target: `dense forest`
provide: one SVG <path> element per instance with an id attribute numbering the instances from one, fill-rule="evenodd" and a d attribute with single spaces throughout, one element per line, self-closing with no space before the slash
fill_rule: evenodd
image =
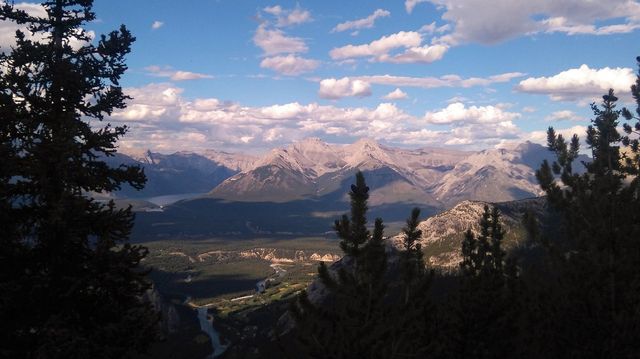
<path id="1" fill-rule="evenodd" d="M 555 154 L 556 161 L 541 163 L 536 176 L 546 195 L 545 213 L 529 210 L 523 218 L 527 240 L 507 252 L 503 242 L 505 233 L 499 209 L 486 207 L 478 220 L 480 232 L 466 231 L 460 244 L 462 259 L 457 269 L 443 270 L 427 266 L 419 239 L 420 209 L 412 210 L 406 222 L 401 250 L 389 246 L 383 218 L 367 219 L 369 191 L 364 174 L 359 171 L 349 192 L 351 212 L 335 221 L 333 229 L 339 238 L 343 258 L 333 263 L 320 263 L 314 283 L 287 302 L 287 309 L 273 325 L 274 338 L 261 352 L 264 357 L 319 358 L 543 358 L 636 358 L 640 354 L 640 148 L 640 74 L 631 89 L 636 108 L 617 108 L 618 99 L 611 89 L 600 104 L 592 104 L 593 117 L 586 133 L 586 149 L 582 149 L 578 135 L 568 139 L 548 128 L 547 148 Z M 14 48 L 0 54 L 0 293 L 0 358 L 112 358 L 139 357 L 164 338 L 162 316 L 147 297 L 152 285 L 141 263 L 149 251 L 143 246 L 130 244 L 129 237 L 135 219 L 130 208 L 117 208 L 113 201 L 97 202 L 86 193 L 116 191 L 126 182 L 138 190 L 145 185 L 144 171 L 136 166 L 109 167 L 103 160 L 116 154 L 118 140 L 127 133 L 128 127 L 95 126 L 117 109 L 124 108 L 127 98 L 119 84 L 134 37 L 124 26 L 93 41 L 81 26 L 95 19 L 91 0 L 53 0 L 44 3 L 48 17 L 38 18 L 4 3 L 0 9 L 0 19 L 27 25 L 30 32 L 42 34 L 43 42 L 33 41 L 18 31 Z M 586 152 L 592 157 L 584 172 L 575 172 L 577 156 Z"/>

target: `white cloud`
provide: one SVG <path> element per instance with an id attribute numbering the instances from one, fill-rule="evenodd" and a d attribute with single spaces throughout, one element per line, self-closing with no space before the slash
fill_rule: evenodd
<path id="1" fill-rule="evenodd" d="M 435 20 L 434 22 L 422 26 L 418 31 L 425 34 L 442 33 L 443 33 L 450 30 L 451 28 L 450 24 L 445 24 L 441 26 L 437 26 Z"/>
<path id="2" fill-rule="evenodd" d="M 390 51 L 397 48 L 405 48 L 418 47 L 422 41 L 421 35 L 417 32 L 410 31 L 410 32 L 401 31 L 397 33 L 385 36 L 368 44 L 358 45 L 347 45 L 342 47 L 331 49 L 330 54 L 331 58 L 335 60 L 339 60 L 360 57 L 379 57 L 386 54 Z"/>
<path id="3" fill-rule="evenodd" d="M 342 97 L 353 96 L 367 96 L 371 94 L 370 89 L 370 85 L 374 84 L 401 87 L 436 88 L 445 87 L 461 87 L 466 88 L 478 86 L 488 86 L 495 83 L 502 83 L 511 81 L 512 79 L 524 76 L 524 74 L 515 72 L 495 75 L 484 78 L 463 78 L 457 75 L 446 75 L 438 78 L 434 77 L 410 77 L 386 75 L 381 75 L 350 77 L 344 77 L 338 80 L 334 78 L 324 79 L 320 81 L 320 89 L 319 93 L 321 97 L 334 99 Z"/>
<path id="4" fill-rule="evenodd" d="M 438 111 L 426 113 L 424 118 L 427 123 L 436 124 L 449 124 L 462 122 L 465 123 L 476 123 L 480 124 L 497 123 L 501 123 L 514 120 L 522 116 L 518 113 L 504 111 L 500 106 L 474 106 L 466 107 L 464 103 L 457 102 L 450 104 L 445 108 Z"/>
<path id="5" fill-rule="evenodd" d="M 396 88 L 396 89 L 384 96 L 383 99 L 390 100 L 400 100 L 408 98 L 408 95 L 399 88 Z"/>
<path id="6" fill-rule="evenodd" d="M 523 73 L 513 72 L 515 73 L 506 73 L 492 76 L 485 78 L 463 78 L 457 75 L 446 75 L 439 77 L 413 77 L 386 75 L 360 76 L 351 79 L 365 81 L 372 84 L 377 84 L 394 86 L 428 88 L 451 87 L 460 87 L 467 88 L 477 86 L 487 86 L 496 83 L 502 83 L 511 81 L 512 79 L 524 76 Z"/>
<path id="7" fill-rule="evenodd" d="M 432 22 L 432 23 L 424 25 L 418 30 L 419 32 L 427 34 L 431 34 L 435 32 L 436 27 L 436 23 L 434 22 Z"/>
<path id="8" fill-rule="evenodd" d="M 268 29 L 266 23 L 264 23 L 259 25 L 253 38 L 255 45 L 261 48 L 267 56 L 285 53 L 305 53 L 308 49 L 303 39 L 296 37 L 287 36 L 282 30 L 276 29 Z"/>
<path id="9" fill-rule="evenodd" d="M 177 116 L 180 111 L 180 96 L 183 90 L 167 84 L 152 84 L 138 88 L 130 88 L 125 91 L 127 95 L 134 99 L 128 102 L 126 109 L 116 111 L 113 115 L 114 119 L 119 119 L 125 121 L 136 121 L 153 122 L 162 120 L 167 116 Z"/>
<path id="10" fill-rule="evenodd" d="M 272 15 L 277 16 L 281 15 L 283 12 L 283 10 L 281 6 L 279 5 L 274 5 L 276 6 L 266 7 L 263 10 L 263 11 Z"/>
<path id="11" fill-rule="evenodd" d="M 539 133 L 524 133 L 512 122 L 520 115 L 506 111 L 504 105 L 470 107 L 463 105 L 461 112 L 449 107 L 445 109 L 452 115 L 445 125 L 439 125 L 433 129 L 426 118 L 418 118 L 407 113 L 392 103 L 381 103 L 372 107 L 340 107 L 315 103 L 302 104 L 295 102 L 259 107 L 252 107 L 213 98 L 188 99 L 182 96 L 183 90 L 170 84 L 153 84 L 141 87 L 125 89 L 125 93 L 133 97 L 126 109 L 119 110 L 108 120 L 114 123 L 127 123 L 132 129 L 120 144 L 124 147 L 148 148 L 157 151 L 196 150 L 215 148 L 243 150 L 267 149 L 309 136 L 336 136 L 348 142 L 364 136 L 391 143 L 418 146 L 430 146 L 446 144 L 459 148 L 474 149 L 493 146 L 504 142 L 538 138 Z"/>
<path id="12" fill-rule="evenodd" d="M 202 79 L 210 79 L 215 78 L 211 75 L 180 70 L 176 70 L 168 66 L 163 67 L 154 65 L 144 68 L 151 75 L 157 77 L 162 77 L 171 79 L 173 81 L 184 81 Z"/>
<path id="13" fill-rule="evenodd" d="M 154 30 L 156 30 L 160 28 L 164 25 L 164 22 L 162 22 L 157 20 L 152 23 L 151 28 Z"/>
<path id="14" fill-rule="evenodd" d="M 549 95 L 552 100 L 561 101 L 574 101 L 603 95 L 607 93 L 610 88 L 614 89 L 619 95 L 629 94 L 631 85 L 634 83 L 636 77 L 632 69 L 628 68 L 612 68 L 592 69 L 584 64 L 578 68 L 570 69 L 550 77 L 528 78 L 520 82 L 516 88 L 520 92 Z"/>
<path id="15" fill-rule="evenodd" d="M 619 33 L 628 33 L 640 28 L 640 23 L 629 23 L 619 24 L 597 27 L 592 24 L 585 24 L 573 23 L 567 18 L 561 16 L 559 17 L 549 18 L 541 21 L 541 23 L 545 29 L 544 31 L 548 33 L 560 32 L 569 35 L 609 35 Z"/>
<path id="16" fill-rule="evenodd" d="M 360 80 L 353 80 L 347 77 L 339 79 L 332 78 L 320 80 L 320 88 L 318 93 L 320 97 L 330 99 L 335 99 L 352 96 L 360 97 L 369 96 L 371 95 L 370 85 L 368 82 Z"/>
<path id="17" fill-rule="evenodd" d="M 296 25 L 308 22 L 312 20 L 310 12 L 299 7 L 292 10 L 284 9 L 279 5 L 269 7 L 265 7 L 263 11 L 276 17 L 276 23 L 275 23 L 277 27 L 283 27 Z"/>
<path id="18" fill-rule="evenodd" d="M 530 106 L 526 106 L 522 108 L 522 111 L 526 113 L 532 113 L 537 111 L 538 110 L 534 107 Z"/>
<path id="19" fill-rule="evenodd" d="M 420 3 L 427 2 L 430 0 L 406 0 L 405 3 L 405 8 L 407 12 L 407 13 L 411 14 L 416 5 Z"/>
<path id="20" fill-rule="evenodd" d="M 545 120 L 550 121 L 565 121 L 563 120 L 572 121 L 580 121 L 585 120 L 584 118 L 579 116 L 573 112 L 568 110 L 564 110 L 560 111 L 556 111 L 545 117 Z"/>
<path id="21" fill-rule="evenodd" d="M 536 143 L 547 145 L 547 130 L 541 130 L 539 131 L 534 131 L 527 133 L 523 133 L 519 139 L 518 142 L 530 141 Z M 565 139 L 569 139 L 574 135 L 572 134 L 577 134 L 582 140 L 586 137 L 586 133 L 587 127 L 585 126 L 577 125 L 572 127 L 563 129 L 554 127 L 556 134 L 561 134 Z"/>
<path id="22" fill-rule="evenodd" d="M 602 35 L 629 32 L 637 29 L 640 22 L 640 3 L 633 0 L 613 0 L 606 2 L 575 0 L 541 0 L 537 1 L 523 0 L 504 0 L 491 2 L 491 6 L 487 6 L 486 1 L 476 0 L 462 2 L 454 0 L 429 0 L 437 6 L 445 9 L 442 19 L 453 24 L 453 31 L 438 40 L 451 45 L 472 42 L 486 44 L 493 44 L 517 37 L 544 32 L 561 32 L 570 35 L 585 34 Z M 420 0 L 408 0 L 404 3 L 408 10 Z M 616 23 L 598 27 L 596 24 L 603 21 L 615 21 Z"/>
<path id="23" fill-rule="evenodd" d="M 349 21 L 344 22 L 337 25 L 330 32 L 341 32 L 349 30 L 357 29 L 372 28 L 374 25 L 376 19 L 389 16 L 392 14 L 388 11 L 383 9 L 377 9 L 372 14 L 365 18 Z"/>
<path id="24" fill-rule="evenodd" d="M 448 50 L 448 46 L 439 44 L 436 45 L 419 47 L 412 47 L 404 51 L 403 53 L 391 56 L 384 54 L 379 57 L 377 61 L 396 63 L 430 63 L 441 59 Z"/>
<path id="25" fill-rule="evenodd" d="M 267 68 L 282 74 L 292 76 L 313 71 L 319 66 L 319 61 L 305 58 L 289 54 L 290 55 L 282 56 L 269 57 L 262 60 L 259 67 Z"/>

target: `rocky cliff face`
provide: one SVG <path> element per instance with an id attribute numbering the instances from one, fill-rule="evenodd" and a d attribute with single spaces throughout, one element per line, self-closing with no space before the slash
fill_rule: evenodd
<path id="1" fill-rule="evenodd" d="M 429 218 L 421 222 L 418 227 L 422 232 L 420 243 L 424 251 L 427 264 L 435 267 L 456 268 L 461 260 L 460 252 L 462 240 L 465 232 L 469 229 L 477 236 L 480 232 L 479 222 L 486 204 L 491 209 L 496 206 L 501 214 L 501 219 L 505 235 L 504 244 L 507 249 L 512 248 L 522 243 L 525 233 L 521 221 L 525 211 L 530 209 L 536 213 L 544 212 L 545 198 L 534 198 L 516 201 L 497 203 L 493 203 L 478 201 L 464 201 L 450 209 Z M 400 250 L 403 238 L 401 233 L 389 239 L 389 244 Z"/>
<path id="2" fill-rule="evenodd" d="M 528 142 L 511 148 L 495 149 L 473 152 L 429 148 L 413 150 L 399 149 L 381 145 L 370 139 L 363 139 L 351 145 L 329 145 L 317 139 L 308 139 L 284 148 L 275 150 L 256 162 L 256 167 L 240 173 L 226 180 L 210 192 L 210 197 L 236 201 L 278 201 L 283 202 L 307 198 L 320 198 L 341 192 L 357 170 L 363 171 L 371 188 L 371 205 L 375 206 L 393 203 L 415 203 L 444 208 L 448 208 L 464 200 L 473 200 L 497 202 L 514 200 L 538 196 L 542 194 L 535 178 L 535 172 L 544 159 L 552 160 L 554 155 L 542 146 Z"/>

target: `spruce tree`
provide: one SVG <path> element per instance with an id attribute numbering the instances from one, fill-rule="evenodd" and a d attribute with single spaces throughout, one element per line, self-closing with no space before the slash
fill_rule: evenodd
<path id="1" fill-rule="evenodd" d="M 404 238 L 403 243 L 404 251 L 400 253 L 401 269 L 401 273 L 404 286 L 404 298 L 402 299 L 405 304 L 408 304 L 411 294 L 411 290 L 415 283 L 421 280 L 425 274 L 425 264 L 421 246 L 419 240 L 423 232 L 418 229 L 420 212 L 420 208 L 413 208 L 410 219 L 407 219 L 407 225 L 402 231 Z"/>
<path id="2" fill-rule="evenodd" d="M 389 358 L 422 357 L 432 353 L 434 340 L 436 334 L 434 330 L 436 308 L 432 301 L 430 289 L 434 273 L 426 269 L 423 252 L 419 241 L 423 232 L 418 228 L 420 212 L 419 208 L 414 208 L 402 231 L 403 240 L 402 249 L 399 253 L 399 280 L 395 287 L 398 288 L 396 300 L 391 301 L 391 310 L 390 323 L 393 329 L 389 339 Z"/>
<path id="3" fill-rule="evenodd" d="M 504 237 L 504 231 L 500 222 L 500 214 L 497 208 L 490 209 L 486 204 L 480 222 L 480 234 L 477 238 L 471 230 L 466 231 L 462 245 L 462 260 L 460 264 L 460 286 L 452 309 L 453 315 L 452 321 L 453 329 L 444 356 L 456 358 L 492 358 L 513 357 L 516 324 L 514 316 L 515 294 L 513 288 L 518 275 L 514 263 L 505 259 L 505 252 L 502 248 L 502 241 Z"/>
<path id="4" fill-rule="evenodd" d="M 341 240 L 340 244 L 345 256 L 330 269 L 324 263 L 320 263 L 318 279 L 325 292 L 321 303 L 312 303 L 304 291 L 291 306 L 291 312 L 296 322 L 297 339 L 301 345 L 300 351 L 295 353 L 297 357 L 329 358 L 384 358 L 387 347 L 385 341 L 390 329 L 385 323 L 389 312 L 385 310 L 384 299 L 387 293 L 387 284 L 384 278 L 387 259 L 386 260 L 382 219 L 376 218 L 373 233 L 366 228 L 366 219 L 368 191 L 363 174 L 359 171 L 356 175 L 356 182 L 349 193 L 351 200 L 351 216 L 343 216 L 341 220 L 336 221 L 334 227 Z"/>
<path id="5" fill-rule="evenodd" d="M 559 286 L 564 301 L 554 310 L 562 315 L 557 321 L 571 324 L 558 327 L 554 349 L 564 355 L 587 357 L 630 357 L 636 355 L 640 349 L 636 339 L 640 333 L 640 276 L 636 268 L 640 260 L 640 182 L 638 178 L 640 167 L 637 136 L 640 130 L 640 115 L 640 74 L 631 90 L 638 106 L 635 116 L 629 109 L 616 110 L 617 98 L 612 90 L 604 96 L 601 108 L 592 103 L 594 117 L 587 131 L 586 142 L 592 156 L 592 161 L 584 164 L 587 173 L 579 174 L 573 171 L 573 164 L 580 150 L 579 138 L 575 134 L 569 143 L 551 127 L 548 132 L 548 146 L 558 157 L 553 163 L 544 162 L 536 174 L 541 186 L 547 193 L 549 204 L 562 216 L 565 238 L 556 251 L 561 254 L 553 257 L 553 263 L 559 272 Z M 623 125 L 626 136 L 618 131 L 621 114 L 629 121 Z"/>
<path id="6" fill-rule="evenodd" d="M 156 313 L 140 298 L 150 286 L 139 264 L 147 253 L 145 248 L 129 244 L 127 239 L 133 225 L 133 215 L 130 209 L 116 209 L 113 202 L 100 203 L 86 196 L 88 192 L 111 192 L 126 182 L 138 190 L 144 186 L 145 178 L 140 168 L 123 166 L 111 169 L 102 160 L 116 153 L 116 141 L 128 131 L 126 126 L 100 125 L 104 117 L 125 106 L 126 100 L 118 81 L 127 68 L 124 59 L 135 39 L 125 27 L 93 40 L 83 26 L 95 19 L 91 0 L 52 0 L 42 3 L 47 15 L 43 17 L 34 16 L 5 3 L 0 8 L 0 20 L 20 23 L 34 36 L 30 38 L 21 31 L 16 31 L 16 45 L 0 53 L 0 198 L 0 357 L 23 358 L 122 358 L 144 349 L 156 338 Z"/>

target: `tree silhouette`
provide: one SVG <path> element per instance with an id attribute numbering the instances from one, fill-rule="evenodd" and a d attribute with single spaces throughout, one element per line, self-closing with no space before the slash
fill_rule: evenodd
<path id="1" fill-rule="evenodd" d="M 100 125 L 103 118 L 117 109 L 124 109 L 126 100 L 118 81 L 127 68 L 124 59 L 135 39 L 125 27 L 94 40 L 82 26 L 95 19 L 91 0 L 53 0 L 42 3 L 47 15 L 43 17 L 34 16 L 5 3 L 0 8 L 0 19 L 23 24 L 33 36 L 16 31 L 16 45 L 0 54 L 0 264 L 0 327 L 0 357 L 72 358 L 77 357 L 106 358 L 125 357 L 136 351 L 144 350 L 156 336 L 157 317 L 150 305 L 141 302 L 141 296 L 150 286 L 138 265 L 147 252 L 145 248 L 129 244 L 127 239 L 132 227 L 133 215 L 130 209 L 116 209 L 113 202 L 101 203 L 87 197 L 85 193 L 115 191 L 125 182 L 140 190 L 146 181 L 141 168 L 124 166 L 112 169 L 101 160 L 116 153 L 116 141 L 128 131 L 126 126 Z"/>
<path id="2" fill-rule="evenodd" d="M 556 153 L 558 159 L 550 165 L 546 160 L 536 174 L 542 188 L 546 191 L 550 205 L 561 215 L 567 244 L 555 252 L 562 254 L 552 257 L 558 269 L 562 303 L 556 303 L 555 311 L 563 315 L 556 321 L 565 325 L 558 326 L 554 348 L 559 354 L 586 357 L 630 357 L 638 354 L 640 347 L 636 339 L 640 333 L 640 294 L 640 276 L 637 269 L 640 257 L 640 194 L 638 142 L 632 135 L 640 130 L 640 121 L 629 109 L 616 110 L 617 97 L 611 89 L 603 98 L 601 108 L 592 103 L 594 118 L 586 133 L 586 142 L 593 158 L 590 163 L 585 163 L 586 173 L 578 174 L 573 171 L 572 164 L 580 150 L 579 138 L 575 134 L 569 143 L 550 127 L 548 133 L 549 149 Z M 632 93 L 638 105 L 636 113 L 640 115 L 639 77 L 632 89 Z M 621 114 L 630 122 L 623 125 L 626 136 L 617 131 Z"/>
<path id="3" fill-rule="evenodd" d="M 462 358 L 498 358 L 515 356 L 513 341 L 517 338 L 515 312 L 517 296 L 513 289 L 517 278 L 517 272 L 514 262 L 505 259 L 506 254 L 502 247 L 504 231 L 500 222 L 500 213 L 496 207 L 490 209 L 486 204 L 480 222 L 480 233 L 478 237 L 470 230 L 466 231 L 462 246 L 462 255 L 459 292 L 454 295 L 451 324 L 453 329 L 451 338 L 447 338 L 448 346 L 445 350 L 445 357 Z"/>
<path id="4" fill-rule="evenodd" d="M 384 306 L 384 299 L 387 293 L 387 284 L 384 278 L 387 260 L 383 235 L 384 226 L 381 218 L 376 218 L 373 233 L 366 228 L 366 218 L 368 191 L 363 174 L 359 171 L 356 175 L 356 182 L 349 193 L 351 200 L 351 217 L 343 216 L 341 220 L 336 221 L 334 227 L 341 240 L 340 244 L 345 256 L 330 269 L 322 262 L 319 267 L 319 284 L 327 292 L 313 303 L 304 291 L 291 306 L 291 311 L 296 321 L 297 338 L 301 345 L 301 351 L 295 354 L 299 357 L 332 358 L 369 358 L 382 357 L 386 346 L 384 339 L 391 328 L 384 323 L 388 316 Z"/>

